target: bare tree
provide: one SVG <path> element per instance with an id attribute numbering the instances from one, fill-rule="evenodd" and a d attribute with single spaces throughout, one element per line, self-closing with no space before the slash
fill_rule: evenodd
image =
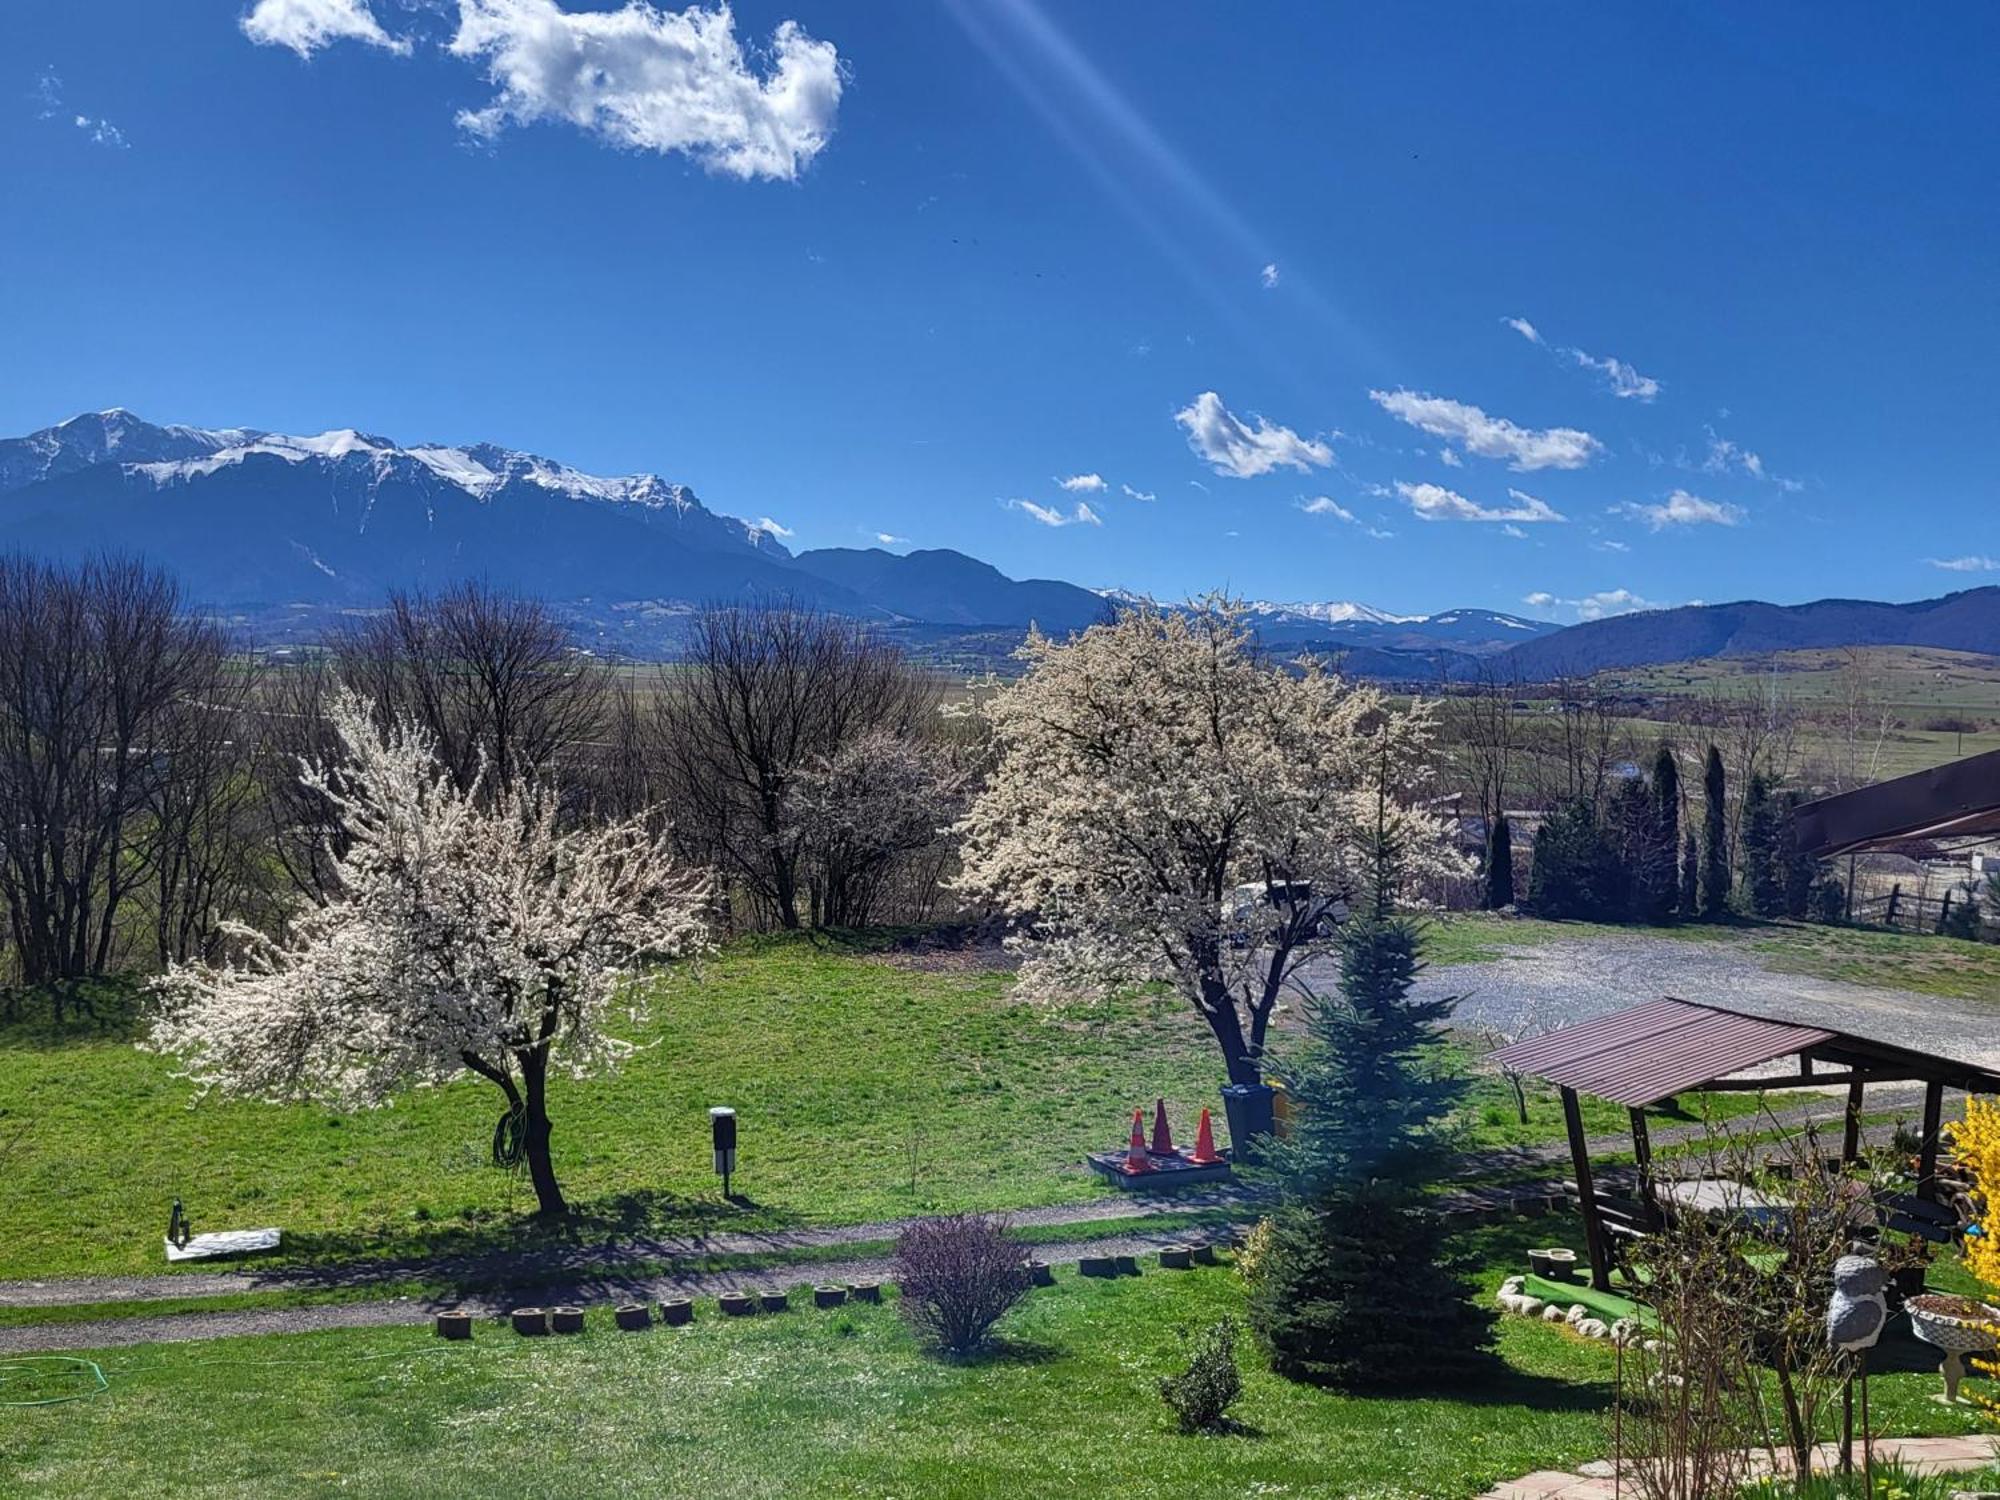
<path id="1" fill-rule="evenodd" d="M 225 646 L 217 629 L 184 615 L 178 588 L 165 574 L 130 560 L 97 557 L 74 567 L 16 556 L 0 560 L 0 831 L 0 885 L 24 980 L 33 985 L 103 974 L 112 964 L 123 903 L 143 870 L 133 855 L 134 829 L 173 762 L 162 740 L 168 715 L 192 689 L 213 685 Z"/>
<path id="2" fill-rule="evenodd" d="M 662 671 L 658 713 L 659 745 L 690 859 L 717 867 L 777 924 L 789 929 L 853 905 L 848 893 L 822 889 L 816 902 L 807 824 L 794 785 L 805 773 L 824 776 L 848 748 L 870 733 L 905 742 L 919 740 L 937 719 L 940 693 L 936 680 L 913 669 L 900 650 L 857 622 L 783 602 L 705 607 L 691 620 L 684 659 Z M 821 863 L 821 881 L 832 872 Z"/>
<path id="3" fill-rule="evenodd" d="M 164 709 L 154 736 L 154 755 L 162 773 L 152 779 L 146 801 L 144 827 L 134 851 L 144 873 L 146 902 L 151 909 L 155 955 L 160 966 L 215 955 L 223 921 L 275 917 L 262 761 L 265 744 L 257 714 L 261 671 L 249 663 L 230 660 L 218 653 L 209 663 L 208 680 L 189 682 L 187 692 Z"/>
<path id="4" fill-rule="evenodd" d="M 399 716 L 420 724 L 436 741 L 439 754 L 461 789 L 476 784 L 484 767 L 491 787 L 523 775 L 552 780 L 557 760 L 593 738 L 599 728 L 608 682 L 600 662 L 575 650 L 570 631 L 545 605 L 471 582 L 435 595 L 394 592 L 382 613 L 346 627 L 331 642 L 345 683 L 371 701 L 382 723 Z"/>
<path id="5" fill-rule="evenodd" d="M 341 686 L 338 663 L 327 653 L 316 652 L 273 666 L 261 678 L 255 704 L 263 740 L 260 764 L 268 843 L 275 861 L 294 890 L 313 904 L 324 904 L 338 888 L 334 864 L 347 853 L 345 826 L 332 802 L 301 775 L 306 766 L 333 762 L 340 747 L 331 727 L 331 708 Z"/>

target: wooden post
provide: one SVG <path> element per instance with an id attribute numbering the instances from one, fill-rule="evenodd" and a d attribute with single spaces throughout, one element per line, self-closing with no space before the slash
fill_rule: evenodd
<path id="1" fill-rule="evenodd" d="M 1922 1143 L 1920 1149 L 1917 1195 L 1928 1202 L 1937 1202 L 1936 1168 L 1941 1128 L 1942 1099 L 1944 1087 L 1942 1081 L 1934 1080 L 1927 1085 L 1924 1107 Z"/>
<path id="2" fill-rule="evenodd" d="M 1650 1213 L 1657 1215 L 1657 1207 L 1648 1124 L 1643 1109 L 1633 1107 L 1629 1112 L 1637 1167 L 1640 1199 Z"/>
<path id="3" fill-rule="evenodd" d="M 1859 1160 L 1860 1131 L 1864 1092 L 1864 1083 L 1857 1077 L 1849 1083 L 1844 1120 L 1842 1155 L 1843 1164 L 1851 1165 Z"/>
<path id="4" fill-rule="evenodd" d="M 1586 1140 L 1576 1090 L 1563 1085 L 1560 1090 L 1579 1197 L 1579 1205 L 1584 1221 L 1587 1248 L 1592 1270 L 1592 1284 L 1599 1290 L 1610 1291 L 1610 1269 L 1604 1233 L 1595 1196 Z"/>

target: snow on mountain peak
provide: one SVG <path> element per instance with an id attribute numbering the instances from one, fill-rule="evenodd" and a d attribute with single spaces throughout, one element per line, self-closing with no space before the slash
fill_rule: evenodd
<path id="1" fill-rule="evenodd" d="M 1291 602 L 1253 601 L 1245 607 L 1254 615 L 1272 617 L 1284 616 L 1313 620 L 1329 624 L 1354 622 L 1385 625 L 1423 623 L 1428 617 L 1421 615 L 1397 615 L 1355 601 Z"/>

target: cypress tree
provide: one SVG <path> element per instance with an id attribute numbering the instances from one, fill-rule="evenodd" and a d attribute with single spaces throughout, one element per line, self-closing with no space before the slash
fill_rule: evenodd
<path id="1" fill-rule="evenodd" d="M 1448 1159 L 1447 1117 L 1468 1086 L 1463 1075 L 1445 1063 L 1443 1029 L 1456 1000 L 1413 1000 L 1408 992 L 1421 969 L 1419 927 L 1388 909 L 1394 850 L 1378 830 L 1370 899 L 1342 929 L 1339 992 L 1308 1003 L 1303 1046 L 1275 1067 L 1295 1108 L 1293 1134 L 1269 1146 L 1267 1173 L 1281 1195 L 1250 1301 L 1250 1315 L 1280 1375 L 1354 1392 L 1437 1386 L 1468 1375 L 1486 1363 L 1495 1320 L 1447 1252 L 1443 1219 L 1430 1207 L 1426 1190 Z"/>
<path id="2" fill-rule="evenodd" d="M 1695 830 L 1690 826 L 1685 832 L 1680 860 L 1680 884 L 1678 911 L 1683 918 L 1693 921 L 1699 914 L 1698 878 L 1699 874 L 1699 851 Z"/>
<path id="3" fill-rule="evenodd" d="M 1708 748 L 1704 779 L 1705 806 L 1700 888 L 1701 913 L 1706 920 L 1718 920 L 1728 915 L 1730 900 L 1730 862 L 1726 818 L 1726 786 L 1723 762 L 1718 748 L 1712 745 Z"/>
<path id="4" fill-rule="evenodd" d="M 1671 745 L 1663 741 L 1658 748 L 1654 765 L 1652 789 L 1654 802 L 1655 838 L 1666 868 L 1669 890 L 1664 901 L 1664 914 L 1670 916 L 1679 913 L 1691 915 L 1681 901 L 1677 883 L 1674 879 L 1676 858 L 1679 851 L 1680 786 L 1677 758 Z"/>
<path id="5" fill-rule="evenodd" d="M 1511 827 L 1505 813 L 1501 811 L 1493 821 L 1489 835 L 1486 862 L 1486 878 L 1483 904 L 1487 910 L 1497 910 L 1513 905 L 1515 901 Z"/>

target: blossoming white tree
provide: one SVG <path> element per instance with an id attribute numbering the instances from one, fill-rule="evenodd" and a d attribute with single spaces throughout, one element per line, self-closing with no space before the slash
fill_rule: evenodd
<path id="1" fill-rule="evenodd" d="M 380 1104 L 405 1087 L 441 1084 L 470 1072 L 490 1081 L 508 1100 L 495 1140 L 496 1158 L 525 1161 L 544 1217 L 568 1211 L 551 1161 L 547 1085 L 552 1069 L 582 1078 L 630 1050 L 604 1029 L 615 1008 L 640 1021 L 644 990 L 625 981 L 634 964 L 687 954 L 702 944 L 710 880 L 675 861 L 663 830 L 641 818 L 599 827 L 564 828 L 552 792 L 518 776 L 486 796 L 478 785 L 459 788 L 425 733 L 407 722 L 378 729 L 360 698 L 343 694 L 329 715 L 343 752 L 337 763 L 306 766 L 306 783 L 331 800 L 351 844 L 335 864 L 335 896 L 300 916 L 282 943 L 244 927 L 233 930 L 244 956 L 230 965 L 175 967 L 164 981 L 165 1002 L 146 1045 L 182 1059 L 183 1074 L 208 1089 L 275 1100 L 311 1097 L 348 1108 Z"/>
<path id="2" fill-rule="evenodd" d="M 965 886 L 1032 920 L 1021 982 L 1032 995 L 1097 994 L 1155 979 L 1173 983 L 1211 1029 L 1233 1083 L 1254 1083 L 1273 1012 L 1309 961 L 1331 949 L 1341 907 L 1360 893 L 1379 816 L 1407 875 L 1464 869 L 1439 820 L 1417 805 L 1429 777 L 1433 714 L 1422 701 L 1396 711 L 1374 687 L 1348 682 L 1309 661 L 1283 667 L 1258 656 L 1238 605 L 1214 599 L 1180 612 L 1140 606 L 1063 644 L 1034 633 L 1022 650 L 1027 674 L 998 693 L 988 708 L 998 757 L 990 779 L 961 824 Z"/>

